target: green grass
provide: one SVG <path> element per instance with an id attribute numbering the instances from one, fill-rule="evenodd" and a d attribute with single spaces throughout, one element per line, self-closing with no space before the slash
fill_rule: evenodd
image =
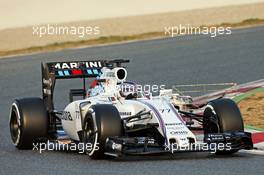
<path id="1" fill-rule="evenodd" d="M 248 92 L 244 94 L 238 96 L 233 99 L 236 103 L 238 103 L 243 100 L 257 93 L 258 92 L 263 92 L 264 91 L 264 87 L 260 87 L 260 88 L 255 89 Z M 261 96 L 260 98 L 262 98 Z"/>

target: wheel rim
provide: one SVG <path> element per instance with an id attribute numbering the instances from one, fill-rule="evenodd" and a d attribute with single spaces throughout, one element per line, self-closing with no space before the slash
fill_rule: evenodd
<path id="1" fill-rule="evenodd" d="M 204 130 L 206 134 L 209 133 L 219 133 L 220 131 L 220 130 L 217 117 L 216 112 L 215 114 L 214 110 L 212 106 L 210 106 L 206 108 L 204 112 L 204 125 L 203 123 Z"/>
<path id="2" fill-rule="evenodd" d="M 90 117 L 88 117 L 85 124 L 84 133 L 84 143 L 87 144 L 91 144 L 93 148 L 93 149 L 90 150 L 86 150 L 86 153 L 90 155 L 92 155 L 95 150 L 95 148 L 97 140 L 97 133 L 92 116 Z"/>
<path id="3" fill-rule="evenodd" d="M 12 141 L 16 144 L 19 137 L 20 131 L 20 129 L 18 121 L 17 112 L 13 110 L 12 113 L 10 121 L 10 130 Z"/>

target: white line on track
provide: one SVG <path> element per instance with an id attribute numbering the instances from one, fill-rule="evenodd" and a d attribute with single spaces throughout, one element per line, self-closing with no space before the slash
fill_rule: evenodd
<path id="1" fill-rule="evenodd" d="M 253 154 L 256 155 L 264 155 L 264 151 L 262 150 L 240 150 L 239 153 Z"/>

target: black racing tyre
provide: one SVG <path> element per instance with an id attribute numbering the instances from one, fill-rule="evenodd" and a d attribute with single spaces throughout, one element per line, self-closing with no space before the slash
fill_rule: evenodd
<path id="1" fill-rule="evenodd" d="M 47 136 L 48 125 L 48 121 L 47 112 L 44 104 L 42 99 L 40 98 L 25 98 L 21 99 L 18 99 L 14 101 L 11 107 L 10 117 L 9 124 L 11 137 L 12 141 L 17 148 L 20 149 L 31 149 L 33 146 L 34 141 L 38 138 L 42 138 Z"/>
<path id="2" fill-rule="evenodd" d="M 105 158 L 104 154 L 105 150 L 105 146 L 106 140 L 108 137 L 117 136 L 122 136 L 123 132 L 121 118 L 117 109 L 113 105 L 105 104 L 98 104 L 91 107 L 92 110 L 88 112 L 87 113 L 84 120 L 84 127 L 83 125 L 84 130 L 83 141 L 85 145 L 90 144 L 92 145 L 92 149 L 86 150 L 86 152 L 89 156 L 90 158 L 95 159 L 100 159 Z"/>
<path id="3" fill-rule="evenodd" d="M 237 105 L 234 101 L 230 99 L 226 99 L 222 98 L 223 99 L 212 100 L 214 101 L 209 102 L 204 112 L 204 123 L 203 125 L 205 134 L 212 133 L 220 133 L 229 132 L 244 131 L 244 126 L 242 116 L 239 109 Z M 236 152 L 239 150 L 231 150 L 229 151 L 218 151 L 215 153 L 220 154 L 231 154 Z"/>

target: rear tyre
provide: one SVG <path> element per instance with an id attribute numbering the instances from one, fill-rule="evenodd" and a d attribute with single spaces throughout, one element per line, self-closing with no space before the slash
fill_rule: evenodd
<path id="1" fill-rule="evenodd" d="M 9 122 L 11 138 L 14 145 L 19 149 L 31 149 L 33 146 L 34 141 L 38 138 L 45 137 L 47 136 L 48 124 L 48 119 L 46 109 L 42 99 L 38 98 L 26 98 L 22 99 L 18 99 L 14 101 L 11 107 L 10 118 Z"/>
<path id="2" fill-rule="evenodd" d="M 242 117 L 239 109 L 235 102 L 229 99 L 218 99 L 210 102 L 208 104 L 204 112 L 204 123 L 203 125 L 205 134 L 214 133 L 234 132 L 239 131 L 244 131 L 244 126 Z M 236 152 L 239 150 L 232 150 L 228 151 L 217 151 L 216 154 L 231 154 Z"/>
<path id="3" fill-rule="evenodd" d="M 85 117 L 84 122 L 84 127 L 83 125 L 84 130 L 83 141 L 86 146 L 88 144 L 92 146 L 92 149 L 86 150 L 86 153 L 93 159 L 100 159 L 105 158 L 104 154 L 105 150 L 105 146 L 106 140 L 109 137 L 118 136 L 122 136 L 123 131 L 122 127 L 121 120 L 118 110 L 112 105 L 106 104 L 98 104 L 100 105 L 96 105 L 92 106 L 91 111 L 88 112 Z"/>

